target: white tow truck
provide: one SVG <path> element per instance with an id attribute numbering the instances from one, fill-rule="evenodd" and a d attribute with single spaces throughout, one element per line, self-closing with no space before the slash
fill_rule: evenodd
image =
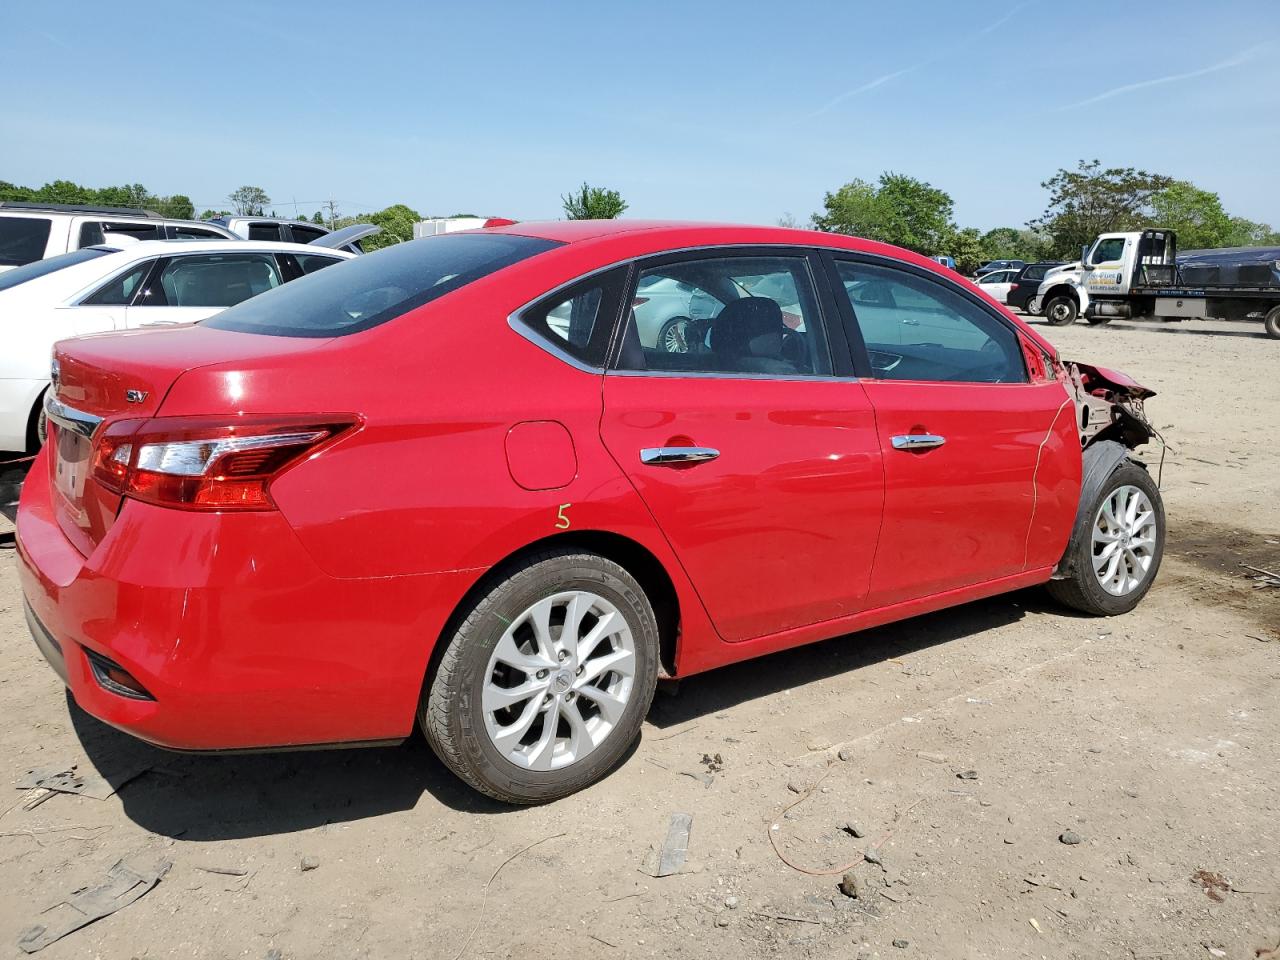
<path id="1" fill-rule="evenodd" d="M 1263 320 L 1267 335 L 1280 340 L 1280 259 L 1269 260 L 1267 250 L 1202 251 L 1203 263 L 1178 262 L 1176 232 L 1166 229 L 1147 229 L 1142 231 L 1103 233 L 1083 248 L 1079 269 L 1047 276 L 1034 301 L 1050 325 L 1068 325 L 1081 315 L 1091 324 L 1104 324 L 1117 317 L 1173 321 L 1189 319 Z"/>

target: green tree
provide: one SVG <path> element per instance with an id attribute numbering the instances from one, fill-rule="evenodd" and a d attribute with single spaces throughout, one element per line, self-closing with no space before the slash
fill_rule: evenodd
<path id="1" fill-rule="evenodd" d="M 1174 184 L 1172 178 L 1129 167 L 1102 168 L 1097 159 L 1080 162 L 1077 170 L 1059 169 L 1055 175 L 1040 185 L 1050 191 L 1050 202 L 1044 214 L 1028 225 L 1050 236 L 1053 251 L 1062 256 L 1076 257 L 1081 246 L 1092 241 L 1099 233 L 1135 229 L 1150 224 L 1152 197 Z"/>
<path id="2" fill-rule="evenodd" d="M 1179 248 L 1186 249 L 1214 248 L 1232 245 L 1238 233 L 1236 226 L 1223 208 L 1220 198 L 1216 193 L 1201 189 L 1186 181 L 1176 181 L 1154 194 L 1151 200 L 1151 217 L 1153 225 L 1169 227 L 1176 231 Z"/>
<path id="3" fill-rule="evenodd" d="M 0 200 L 17 201 L 23 202 L 31 200 L 33 192 L 30 188 L 17 185 L 4 181 L 0 181 Z"/>
<path id="4" fill-rule="evenodd" d="M 193 204 L 189 197 L 179 194 L 169 196 L 154 198 L 152 207 L 163 216 L 178 219 L 194 219 L 195 212 Z"/>
<path id="5" fill-rule="evenodd" d="M 593 187 L 584 182 L 579 191 L 562 196 L 563 209 L 568 220 L 607 219 L 618 218 L 628 208 L 618 191 L 600 187 Z"/>
<path id="6" fill-rule="evenodd" d="M 1280 232 L 1274 230 L 1270 225 L 1251 221 L 1241 217 L 1232 217 L 1230 239 L 1227 246 L 1280 246 Z"/>
<path id="7" fill-rule="evenodd" d="M 311 222 L 318 225 L 325 225 L 325 219 L 321 211 L 316 211 L 311 218 Z"/>
<path id="8" fill-rule="evenodd" d="M 246 185 L 239 188 L 229 195 L 228 199 L 237 214 L 244 216 L 262 216 L 266 205 L 272 202 L 266 191 L 259 187 Z"/>
<path id="9" fill-rule="evenodd" d="M 885 171 L 880 177 L 876 186 L 857 178 L 824 197 L 824 212 L 813 215 L 814 226 L 820 230 L 860 236 L 893 244 L 929 255 L 947 252 L 942 248 L 955 232 L 952 221 L 953 201 L 947 193 L 913 177 Z"/>
<path id="10" fill-rule="evenodd" d="M 230 216 L 231 212 L 226 210 L 216 211 L 210 209 L 206 209 L 200 214 L 199 219 L 204 220 L 212 219 L 217 217 Z"/>
<path id="11" fill-rule="evenodd" d="M 984 262 L 994 258 L 986 247 L 981 236 L 976 228 L 952 229 L 944 240 L 944 249 L 940 251 L 949 254 L 955 261 L 956 271 L 969 276 Z"/>

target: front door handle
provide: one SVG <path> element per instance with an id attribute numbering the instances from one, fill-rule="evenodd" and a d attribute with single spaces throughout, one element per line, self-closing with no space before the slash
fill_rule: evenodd
<path id="1" fill-rule="evenodd" d="M 718 450 L 706 447 L 684 446 L 672 447 L 641 448 L 640 453 L 641 462 L 647 465 L 675 465 L 689 463 L 695 463 L 713 460 L 720 455 Z"/>
<path id="2" fill-rule="evenodd" d="M 942 446 L 946 442 L 943 436 L 928 434 L 912 434 L 910 435 L 897 435 L 892 437 L 892 445 L 895 450 L 914 451 L 931 449 Z"/>

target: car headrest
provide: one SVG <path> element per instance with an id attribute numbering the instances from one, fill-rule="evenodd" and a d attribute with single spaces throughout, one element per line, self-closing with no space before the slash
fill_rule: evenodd
<path id="1" fill-rule="evenodd" d="M 746 297 L 728 303 L 716 318 L 712 326 L 710 347 L 713 353 L 729 357 L 751 356 L 776 358 L 781 355 L 786 330 L 781 309 L 774 300 L 762 297 Z"/>

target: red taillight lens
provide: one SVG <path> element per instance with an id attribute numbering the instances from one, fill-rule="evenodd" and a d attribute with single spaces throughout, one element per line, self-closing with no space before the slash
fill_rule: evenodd
<path id="1" fill-rule="evenodd" d="M 648 302 L 649 298 L 640 296 L 638 296 L 633 298 L 632 305 L 633 308 L 636 308 Z"/>
<path id="2" fill-rule="evenodd" d="M 281 472 L 356 424 L 356 418 L 252 417 L 229 423 L 224 419 L 186 418 L 162 418 L 114 423 L 99 440 L 94 459 L 93 477 L 104 487 L 121 495 L 160 505 L 210 510 L 258 510 L 274 508 L 268 486 Z"/>

